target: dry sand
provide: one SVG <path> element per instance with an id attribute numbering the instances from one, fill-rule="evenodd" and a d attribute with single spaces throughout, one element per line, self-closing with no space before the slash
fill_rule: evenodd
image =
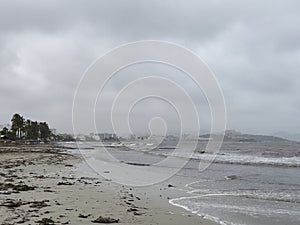
<path id="1" fill-rule="evenodd" d="M 83 160 L 78 156 L 63 153 L 62 148 L 48 145 L 41 145 L 39 146 L 0 146 L 0 224 L 94 224 L 100 216 L 105 219 L 111 219 L 120 224 L 158 224 L 167 225 L 176 224 L 180 225 L 184 224 L 188 225 L 200 224 L 205 225 L 214 224 L 184 210 L 173 206 L 168 203 L 170 190 L 167 186 L 142 188 L 137 189 L 118 185 L 106 180 L 86 177 L 78 177 L 73 176 L 74 166 Z"/>

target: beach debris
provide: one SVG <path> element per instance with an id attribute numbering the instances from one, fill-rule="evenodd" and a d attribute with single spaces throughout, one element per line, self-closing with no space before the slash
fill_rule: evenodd
<path id="1" fill-rule="evenodd" d="M 64 210 L 69 211 L 75 210 L 72 208 L 67 208 Z"/>
<path id="2" fill-rule="evenodd" d="M 135 211 L 137 212 L 133 212 L 133 213 L 135 216 L 139 216 L 144 214 L 146 214 L 141 212 Z"/>
<path id="3" fill-rule="evenodd" d="M 43 175 L 37 175 L 39 176 L 34 176 L 34 178 L 40 179 L 44 179 L 47 178 Z"/>
<path id="4" fill-rule="evenodd" d="M 9 195 L 13 193 L 10 191 L 0 191 L 0 194 L 7 195 Z"/>
<path id="5" fill-rule="evenodd" d="M 86 185 L 93 184 L 90 182 L 88 182 L 84 180 L 79 180 L 79 182 L 84 184 Z"/>
<path id="6" fill-rule="evenodd" d="M 6 174 L 1 172 L 0 171 L 0 176 L 5 177 L 6 177 Z"/>
<path id="7" fill-rule="evenodd" d="M 66 164 L 65 167 L 72 167 L 74 166 L 70 164 Z"/>
<path id="8" fill-rule="evenodd" d="M 6 199 L 6 201 L 1 204 L 0 205 L 0 206 L 4 206 L 8 208 L 16 208 L 29 203 L 25 202 L 24 202 L 20 200 Z"/>
<path id="9" fill-rule="evenodd" d="M 24 223 L 30 220 L 25 217 L 22 217 L 21 219 L 15 222 L 15 223 L 20 224 Z"/>
<path id="10" fill-rule="evenodd" d="M 100 216 L 96 219 L 91 221 L 93 223 L 119 223 L 119 219 L 109 218 L 111 217 L 104 217 Z"/>
<path id="11" fill-rule="evenodd" d="M 169 188 L 174 187 L 176 187 L 174 185 L 170 184 L 168 184 L 168 186 Z"/>
<path id="12" fill-rule="evenodd" d="M 14 182 L 14 179 L 12 178 L 8 178 L 3 181 L 5 182 Z"/>
<path id="13" fill-rule="evenodd" d="M 228 180 L 234 180 L 238 178 L 238 176 L 236 175 L 228 175 L 230 176 L 225 176 L 225 179 Z"/>
<path id="14" fill-rule="evenodd" d="M 49 202 L 49 200 L 44 200 L 42 201 L 34 201 L 29 203 L 31 204 L 30 207 L 33 208 L 41 208 L 49 206 L 46 202 Z"/>
<path id="15" fill-rule="evenodd" d="M 85 215 L 83 214 L 79 214 L 78 217 L 81 218 L 87 218 L 92 215 L 90 214 Z"/>
<path id="16" fill-rule="evenodd" d="M 34 190 L 34 187 L 29 186 L 25 184 L 21 184 L 5 183 L 0 183 L 0 190 L 7 190 L 11 189 L 18 192 L 19 191 L 27 191 Z"/>
<path id="17" fill-rule="evenodd" d="M 122 162 L 129 165 L 138 166 L 150 166 L 150 164 L 146 163 L 142 163 L 130 162 L 120 161 Z"/>
<path id="18" fill-rule="evenodd" d="M 50 218 L 44 218 L 38 221 L 35 222 L 41 225 L 53 225 L 56 223 Z"/>
<path id="19" fill-rule="evenodd" d="M 128 205 L 132 205 L 132 203 L 130 202 L 124 201 L 124 203 L 126 203 Z"/>
<path id="20" fill-rule="evenodd" d="M 31 214 L 31 212 L 35 213 L 39 212 L 39 209 L 29 209 L 28 212 L 30 212 Z"/>
<path id="21" fill-rule="evenodd" d="M 80 180 L 97 180 L 97 178 L 89 177 L 80 177 L 79 181 Z"/>
<path id="22" fill-rule="evenodd" d="M 74 183 L 68 182 L 60 182 L 56 185 L 74 185 Z"/>
<path id="23" fill-rule="evenodd" d="M 132 207 L 128 209 L 127 212 L 137 212 L 139 210 L 135 208 L 133 208 Z"/>
<path id="24" fill-rule="evenodd" d="M 13 193 L 21 192 L 30 191 L 36 189 L 33 187 L 29 186 L 25 184 L 23 185 L 16 185 L 12 188 L 15 192 Z"/>
<path id="25" fill-rule="evenodd" d="M 73 177 L 67 177 L 63 176 L 62 179 L 65 180 L 75 180 L 77 178 Z"/>

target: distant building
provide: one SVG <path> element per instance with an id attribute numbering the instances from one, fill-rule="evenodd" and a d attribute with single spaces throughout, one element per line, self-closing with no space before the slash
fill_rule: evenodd
<path id="1" fill-rule="evenodd" d="M 54 128 L 50 129 L 50 130 L 53 135 L 57 135 L 58 133 L 57 134 L 57 129 L 52 129 Z"/>
<path id="2" fill-rule="evenodd" d="M 114 141 L 118 140 L 117 135 L 114 133 L 100 133 L 95 135 L 99 137 L 101 141 L 106 141 L 110 140 Z"/>
<path id="3" fill-rule="evenodd" d="M 133 134 L 130 134 L 128 138 L 128 140 L 133 141 L 137 139 L 137 136 Z"/>
<path id="4" fill-rule="evenodd" d="M 86 136 L 84 135 L 78 135 L 74 138 L 78 141 L 86 141 Z"/>

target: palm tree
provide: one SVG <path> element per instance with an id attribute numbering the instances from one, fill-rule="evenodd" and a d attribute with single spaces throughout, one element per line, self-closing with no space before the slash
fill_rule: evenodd
<path id="1" fill-rule="evenodd" d="M 49 128 L 49 125 L 45 122 L 40 122 L 39 125 L 40 137 L 42 140 L 46 140 L 46 139 L 50 138 L 51 134 L 51 132 Z"/>
<path id="2" fill-rule="evenodd" d="M 21 131 L 25 130 L 24 129 L 24 118 L 20 115 L 16 113 L 17 114 L 14 114 L 11 120 L 12 124 L 11 130 L 16 134 L 17 134 L 17 138 L 21 138 Z"/>

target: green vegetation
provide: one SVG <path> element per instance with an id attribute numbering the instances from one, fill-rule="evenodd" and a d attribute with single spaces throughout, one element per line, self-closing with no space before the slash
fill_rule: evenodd
<path id="1" fill-rule="evenodd" d="M 10 131 L 9 129 L 5 127 L 0 131 L 1 135 L 11 140 L 24 140 L 39 141 L 37 140 L 45 141 L 50 140 L 51 136 L 51 132 L 49 128 L 49 125 L 45 122 L 32 121 L 28 119 L 26 120 L 25 121 L 24 117 L 19 114 L 14 114 L 11 120 L 12 123 Z"/>
<path id="2" fill-rule="evenodd" d="M 47 122 L 42 122 L 34 121 L 25 118 L 19 114 L 15 113 L 11 120 L 11 130 L 6 127 L 0 130 L 1 140 L 8 140 L 8 142 L 14 141 L 21 142 L 25 142 L 34 143 L 42 141 L 42 142 L 57 141 L 76 141 L 72 135 L 66 134 L 60 134 L 56 135 L 52 133 Z"/>

